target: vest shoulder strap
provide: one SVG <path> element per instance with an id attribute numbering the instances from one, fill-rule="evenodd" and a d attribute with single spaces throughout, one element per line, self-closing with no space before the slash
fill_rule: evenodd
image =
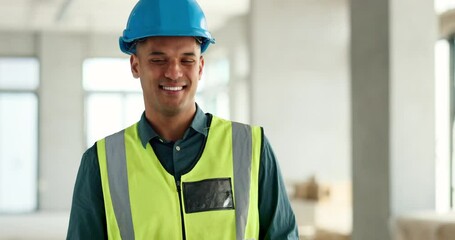
<path id="1" fill-rule="evenodd" d="M 126 162 L 125 141 L 125 129 L 105 138 L 106 160 L 109 186 L 112 203 L 115 215 L 122 239 L 134 239 L 134 230 L 130 204 L 128 184 L 128 178 Z"/>
<path id="2" fill-rule="evenodd" d="M 236 229 L 236 235 L 237 239 L 243 239 L 245 232 L 247 222 L 250 196 L 249 195 L 250 191 L 252 151 L 252 137 L 251 126 L 235 122 L 232 122 L 232 136 L 233 152 L 234 184 L 235 193 Z"/>

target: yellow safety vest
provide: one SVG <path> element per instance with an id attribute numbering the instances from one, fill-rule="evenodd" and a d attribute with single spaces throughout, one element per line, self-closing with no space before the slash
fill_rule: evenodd
<path id="1" fill-rule="evenodd" d="M 255 240 L 259 238 L 258 182 L 260 156 L 262 141 L 262 129 L 213 117 L 210 126 L 206 143 L 202 154 L 196 165 L 178 181 L 164 169 L 149 143 L 143 148 L 137 130 L 137 123 L 119 132 L 97 142 L 97 147 L 105 206 L 108 235 L 109 239 L 168 240 L 180 239 L 193 240 L 215 239 L 220 240 Z"/>

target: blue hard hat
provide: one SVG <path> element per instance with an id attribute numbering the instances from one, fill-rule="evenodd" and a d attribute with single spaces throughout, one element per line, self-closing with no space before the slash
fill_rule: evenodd
<path id="1" fill-rule="evenodd" d="M 215 40 L 208 31 L 205 16 L 201 8 L 195 0 L 139 0 L 131 12 L 127 24 L 126 28 L 123 32 L 123 36 L 119 37 L 119 43 L 121 51 L 127 54 L 135 54 L 136 49 L 134 44 L 136 40 L 148 37 L 157 36 L 192 36 L 198 38 L 201 43 L 201 52 L 204 52 L 208 47 L 210 43 L 215 43 Z"/>

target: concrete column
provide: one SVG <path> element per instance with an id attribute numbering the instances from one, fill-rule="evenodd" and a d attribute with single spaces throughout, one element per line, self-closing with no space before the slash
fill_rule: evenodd
<path id="1" fill-rule="evenodd" d="M 351 0 L 351 87 L 352 121 L 352 149 L 353 191 L 353 240 L 367 239 L 372 240 L 382 240 L 389 239 L 387 222 L 390 215 L 389 162 L 390 151 L 389 146 L 389 117 L 390 113 L 389 102 L 390 63 L 389 58 L 389 2 L 373 0 Z"/>
<path id="2" fill-rule="evenodd" d="M 71 200 L 76 174 L 84 148 L 84 122 L 82 76 L 82 63 L 86 48 L 84 38 L 78 34 L 60 33 L 41 33 L 39 44 L 39 55 L 41 62 L 41 82 L 39 95 L 40 99 L 40 116 L 39 120 L 40 132 L 39 197 L 39 210 L 68 210 L 71 204 Z"/>

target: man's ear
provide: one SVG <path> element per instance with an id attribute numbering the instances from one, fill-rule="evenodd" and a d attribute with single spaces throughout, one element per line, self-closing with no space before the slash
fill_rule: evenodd
<path id="1" fill-rule="evenodd" d="M 130 57 L 130 61 L 131 71 L 134 78 L 138 78 L 140 77 L 139 64 L 139 60 L 136 54 L 132 54 Z"/>
<path id="2" fill-rule="evenodd" d="M 204 58 L 201 54 L 200 58 L 199 71 L 199 81 L 202 77 L 202 75 L 205 62 Z"/>

